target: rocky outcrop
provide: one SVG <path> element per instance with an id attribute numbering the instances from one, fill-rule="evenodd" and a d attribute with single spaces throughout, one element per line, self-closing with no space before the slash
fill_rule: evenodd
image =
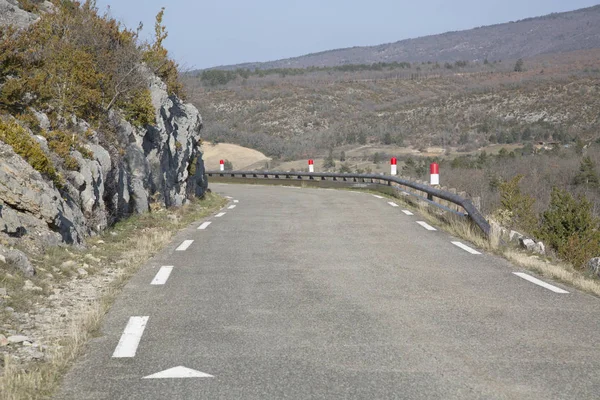
<path id="1" fill-rule="evenodd" d="M 53 182 L 40 174 L 10 146 L 0 141 L 0 244 L 7 248 L 15 247 L 40 254 L 47 247 L 64 243 L 83 244 L 86 237 L 102 231 L 109 225 L 132 214 L 148 212 L 154 202 L 167 207 L 184 205 L 190 198 L 203 196 L 207 185 L 200 151 L 202 120 L 197 109 L 174 96 L 169 96 L 166 85 L 142 65 L 142 74 L 146 77 L 156 113 L 154 123 L 143 127 L 132 126 L 116 110 L 110 113 L 110 128 L 101 128 L 95 133 L 85 121 L 73 119 L 69 124 L 77 128 L 85 140 L 81 143 L 90 153 L 84 155 L 74 149 L 69 153 L 79 164 L 75 170 L 61 172 L 65 182 L 64 187 L 57 188 Z M 36 21 L 38 17 L 20 9 L 14 0 L 0 0 L 0 25 L 10 24 L 22 28 Z M 49 129 L 49 117 L 38 110 L 31 110 L 42 129 Z M 30 133 L 50 155 L 46 138 Z M 51 7 L 51 3 L 36 1 L 42 12 Z M 111 129 L 109 135 L 101 129 Z"/>

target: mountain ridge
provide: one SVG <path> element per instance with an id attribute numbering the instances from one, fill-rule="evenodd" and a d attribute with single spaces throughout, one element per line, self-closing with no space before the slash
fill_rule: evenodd
<path id="1" fill-rule="evenodd" d="M 422 62 L 426 61 L 453 62 L 461 60 L 495 60 L 524 58 L 539 55 L 595 48 L 600 48 L 600 4 L 591 7 L 492 25 L 472 28 L 467 30 L 453 31 L 370 46 L 357 46 L 323 51 L 290 58 L 263 62 L 252 62 L 208 68 L 221 70 L 290 68 L 329 67 L 353 64 L 371 64 L 381 62 Z"/>

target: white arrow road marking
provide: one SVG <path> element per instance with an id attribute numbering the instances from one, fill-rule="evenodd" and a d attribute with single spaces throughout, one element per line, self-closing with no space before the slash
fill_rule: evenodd
<path id="1" fill-rule="evenodd" d="M 374 197 L 380 199 L 384 199 L 384 197 L 382 196 L 377 195 L 373 195 Z"/>
<path id="2" fill-rule="evenodd" d="M 144 316 L 142 317 L 131 317 L 128 323 L 112 356 L 114 358 L 127 358 L 135 356 L 138 346 L 150 316 Z"/>
<path id="3" fill-rule="evenodd" d="M 227 208 L 230 209 L 230 210 L 236 208 L 236 205 L 232 205 Z"/>
<path id="4" fill-rule="evenodd" d="M 389 205 L 393 207 L 399 207 L 399 205 L 393 202 L 388 202 Z"/>
<path id="5" fill-rule="evenodd" d="M 414 215 L 411 211 L 407 210 L 402 210 L 403 213 L 409 216 L 413 216 Z"/>
<path id="6" fill-rule="evenodd" d="M 198 227 L 198 230 L 204 230 L 213 222 L 208 221 L 203 223 Z"/>
<path id="7" fill-rule="evenodd" d="M 168 279 L 174 267 L 172 266 L 162 266 L 151 283 L 151 285 L 164 285 Z"/>
<path id="8" fill-rule="evenodd" d="M 472 254 L 476 255 L 480 255 L 481 253 L 460 242 L 454 242 L 453 240 L 452 244 Z"/>
<path id="9" fill-rule="evenodd" d="M 559 294 L 568 294 L 569 292 L 555 286 L 549 284 L 531 276 L 527 274 L 523 273 L 519 273 L 515 272 L 514 274 L 528 281 L 545 288 Z"/>
<path id="10" fill-rule="evenodd" d="M 224 216 L 225 214 L 226 216 L 226 212 L 222 212 L 218 214 L 214 217 L 216 217 L 219 218 Z"/>
<path id="11" fill-rule="evenodd" d="M 421 225 L 424 228 L 429 231 L 436 231 L 437 229 L 435 228 L 423 221 L 417 221 L 417 224 Z"/>
<path id="12" fill-rule="evenodd" d="M 239 200 L 233 200 L 234 203 L 239 203 Z"/>
<path id="13" fill-rule="evenodd" d="M 178 378 L 213 378 L 214 376 L 198 371 L 188 368 L 181 366 L 172 368 L 141 378 L 144 379 L 155 379 Z"/>
<path id="14" fill-rule="evenodd" d="M 194 241 L 195 240 L 186 240 L 175 250 L 178 251 L 183 251 L 187 250 Z"/>

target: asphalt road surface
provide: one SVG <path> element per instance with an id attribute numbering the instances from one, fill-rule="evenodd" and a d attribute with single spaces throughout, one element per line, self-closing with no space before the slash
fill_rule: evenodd
<path id="1" fill-rule="evenodd" d="M 212 185 L 213 191 L 233 197 L 221 213 L 198 223 L 178 235 L 174 242 L 151 261 L 131 280 L 106 318 L 100 336 L 92 340 L 86 352 L 68 373 L 57 399 L 469 399 L 600 399 L 600 300 L 556 282 L 539 279 L 496 256 L 478 253 L 476 248 L 422 222 L 422 218 L 371 194 L 346 191 L 241 185 Z"/>

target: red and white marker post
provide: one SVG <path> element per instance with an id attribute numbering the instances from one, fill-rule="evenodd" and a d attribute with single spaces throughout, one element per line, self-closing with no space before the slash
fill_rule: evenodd
<path id="1" fill-rule="evenodd" d="M 430 183 L 433 187 L 433 185 L 438 185 L 440 184 L 439 173 L 439 165 L 436 163 L 431 163 L 430 166 Z"/>
<path id="2" fill-rule="evenodd" d="M 391 175 L 393 176 L 397 175 L 397 159 L 396 157 L 392 157 L 390 162 L 391 164 Z"/>
<path id="3" fill-rule="evenodd" d="M 309 171 L 310 173 L 314 173 L 314 161 L 311 159 L 308 160 Z"/>
<path id="4" fill-rule="evenodd" d="M 225 169 L 224 160 L 220 160 L 220 171 L 224 171 Z"/>

